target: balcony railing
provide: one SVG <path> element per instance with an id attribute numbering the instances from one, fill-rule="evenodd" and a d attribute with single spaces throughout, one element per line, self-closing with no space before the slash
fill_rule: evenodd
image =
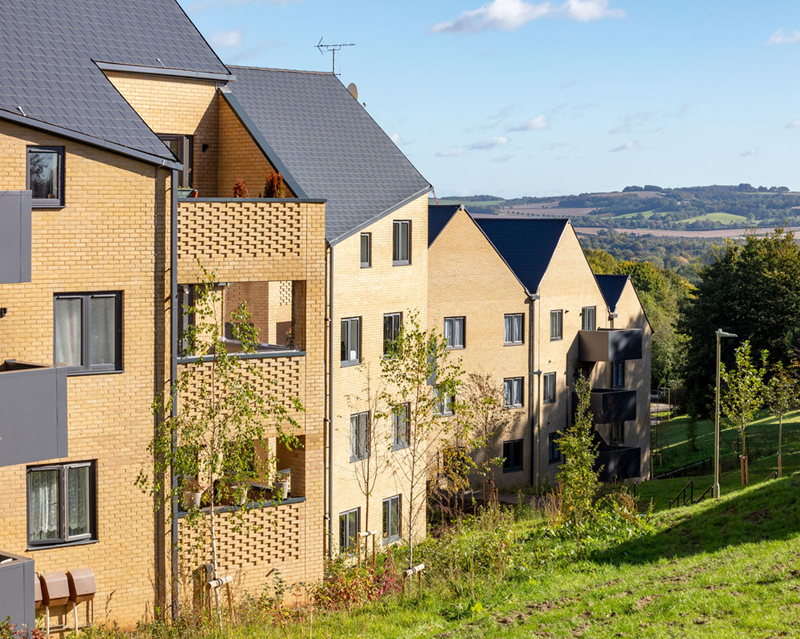
<path id="1" fill-rule="evenodd" d="M 66 368 L 49 366 L 6 360 L 0 367 L 0 458 L 0 467 L 35 462 L 68 456 L 67 419 L 67 383 Z"/>
<path id="2" fill-rule="evenodd" d="M 594 423 L 599 424 L 636 420 L 637 412 L 636 391 L 625 389 L 592 389 L 590 407 Z M 573 392 L 573 406 L 577 406 L 578 399 L 577 394 Z"/>
<path id="3" fill-rule="evenodd" d="M 0 243 L 0 284 L 31 282 L 31 224 L 32 212 L 30 191 L 0 191 Z"/>
<path id="4" fill-rule="evenodd" d="M 199 274 L 198 261 L 207 269 L 216 272 L 218 281 L 306 280 L 306 262 L 324 256 L 324 202 L 320 200 L 286 200 L 200 198 L 179 200 L 178 205 L 178 281 L 189 283 L 197 281 Z"/>
<path id="5" fill-rule="evenodd" d="M 34 560 L 29 558 L 0 551 L 0 621 L 10 615 L 12 623 L 17 625 L 18 631 L 22 631 L 24 626 L 32 630 L 35 626 L 35 607 Z M 22 633 L 18 636 L 29 636 Z"/>
<path id="6" fill-rule="evenodd" d="M 579 360 L 587 362 L 609 362 L 642 359 L 642 349 L 643 333 L 642 329 L 601 329 L 594 331 L 579 331 Z"/>
<path id="7" fill-rule="evenodd" d="M 626 479 L 637 478 L 641 475 L 641 448 L 626 447 L 624 448 L 615 448 L 603 450 L 598 450 L 598 456 L 596 460 L 595 468 L 600 470 L 599 479 L 603 482 L 622 481 Z"/>

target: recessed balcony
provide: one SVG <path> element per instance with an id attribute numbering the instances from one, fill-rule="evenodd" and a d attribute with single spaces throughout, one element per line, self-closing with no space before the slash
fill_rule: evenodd
<path id="1" fill-rule="evenodd" d="M 31 282 L 31 221 L 32 203 L 30 191 L 0 191 L 0 243 L 0 284 Z"/>
<path id="2" fill-rule="evenodd" d="M 590 407 L 594 424 L 601 424 L 636 420 L 637 412 L 636 391 L 625 389 L 592 389 Z M 577 394 L 573 392 L 573 406 L 577 406 L 578 400 Z"/>
<path id="3" fill-rule="evenodd" d="M 642 329 L 602 329 L 593 331 L 580 330 L 579 335 L 579 360 L 586 362 L 609 362 L 642 359 L 642 351 L 643 333 Z"/>
<path id="4" fill-rule="evenodd" d="M 35 462 L 68 456 L 67 419 L 67 368 L 55 367 L 10 360 L 6 360 L 0 367 L 0 444 L 0 467 Z"/>
<path id="5" fill-rule="evenodd" d="M 605 482 L 621 481 L 633 478 L 638 478 L 641 473 L 641 449 L 637 447 L 625 447 L 621 448 L 612 448 L 598 451 L 595 468 L 600 471 L 599 477 L 600 481 Z"/>

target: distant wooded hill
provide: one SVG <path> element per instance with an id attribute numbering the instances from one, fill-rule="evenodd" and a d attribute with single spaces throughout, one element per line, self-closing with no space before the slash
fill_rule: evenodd
<path id="1" fill-rule="evenodd" d="M 571 217 L 575 226 L 598 226 L 610 228 L 631 228 L 698 231 L 729 228 L 789 226 L 800 225 L 800 193 L 791 191 L 786 187 L 757 187 L 744 183 L 736 186 L 719 185 L 677 188 L 662 188 L 654 185 L 628 186 L 622 192 L 592 193 L 554 197 L 527 197 L 507 199 L 491 195 L 480 195 L 441 198 L 440 203 L 464 203 L 473 214 L 518 215 L 536 217 Z"/>

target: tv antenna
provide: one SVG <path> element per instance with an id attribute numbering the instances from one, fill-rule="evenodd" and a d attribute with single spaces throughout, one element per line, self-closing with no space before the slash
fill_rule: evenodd
<path id="1" fill-rule="evenodd" d="M 337 75 L 335 71 L 335 60 L 336 52 L 340 50 L 344 47 L 351 47 L 356 45 L 354 43 L 346 44 L 323 44 L 323 38 L 320 39 L 319 43 L 314 47 L 319 49 L 320 55 L 324 55 L 323 49 L 327 51 L 332 53 L 332 74 Z"/>

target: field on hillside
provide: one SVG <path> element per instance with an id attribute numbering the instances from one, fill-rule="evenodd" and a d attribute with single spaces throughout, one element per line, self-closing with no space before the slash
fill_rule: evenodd
<path id="1" fill-rule="evenodd" d="M 710 212 L 684 220 L 685 223 L 690 223 L 700 221 L 716 221 L 725 224 L 734 224 L 745 225 L 747 222 L 747 216 L 732 214 L 724 212 Z"/>

